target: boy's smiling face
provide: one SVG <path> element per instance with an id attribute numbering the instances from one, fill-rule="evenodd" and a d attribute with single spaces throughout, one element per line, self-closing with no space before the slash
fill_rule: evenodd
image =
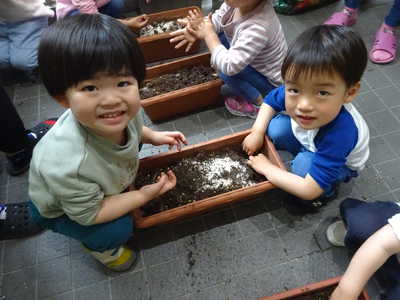
<path id="1" fill-rule="evenodd" d="M 138 85 L 137 81 L 133 76 L 125 74 L 109 75 L 104 73 L 100 73 L 90 79 L 80 82 L 75 86 L 69 88 L 63 96 L 57 98 L 64 107 L 70 108 L 77 120 L 83 125 L 91 130 L 96 134 L 114 142 L 118 144 L 124 143 L 125 139 L 125 130 L 129 122 L 138 112 L 140 108 L 140 99 Z"/>
<path id="2" fill-rule="evenodd" d="M 309 130 L 319 128 L 333 121 L 339 113 L 344 103 L 350 103 L 356 96 L 360 86 L 359 82 L 348 88 L 342 78 L 336 73 L 333 74 L 326 72 L 316 75 L 304 73 L 300 74 L 297 79 L 290 79 L 290 71 L 285 79 L 285 103 L 286 111 L 295 122 L 304 129 Z"/>

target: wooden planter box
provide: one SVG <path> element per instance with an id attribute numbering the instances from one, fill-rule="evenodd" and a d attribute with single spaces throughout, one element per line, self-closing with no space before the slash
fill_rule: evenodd
<path id="1" fill-rule="evenodd" d="M 270 296 L 264 297 L 257 300 L 285 300 L 296 299 L 296 297 L 304 296 L 325 290 L 326 289 L 337 286 L 341 278 L 341 276 L 329 279 L 320 282 L 309 284 L 305 286 L 297 288 Z M 363 291 L 357 300 L 370 300 L 370 298 L 366 291 Z"/>
<path id="2" fill-rule="evenodd" d="M 194 43 L 189 51 L 185 53 L 185 46 L 175 50 L 176 43 L 172 43 L 171 44 L 169 40 L 173 37 L 167 32 L 165 33 L 148 36 L 140 37 L 139 36 L 138 41 L 144 55 L 146 63 L 148 63 L 168 59 L 184 56 L 191 54 L 197 53 L 199 49 L 200 40 L 198 40 Z M 192 7 L 187 7 L 164 11 L 157 13 L 152 14 L 148 14 L 149 20 L 149 24 L 156 21 L 169 20 L 175 20 L 179 18 L 187 17 L 189 10 L 196 10 L 200 11 L 200 8 L 196 6 L 190 6 Z"/>
<path id="3" fill-rule="evenodd" d="M 142 106 L 151 120 L 155 122 L 191 112 L 216 104 L 220 98 L 220 88 L 223 83 L 222 79 L 216 78 L 214 80 L 200 84 L 195 85 L 149 98 L 143 99 L 141 102 Z M 185 67 L 203 65 L 210 66 L 210 53 L 204 53 L 190 57 L 184 58 L 171 62 L 148 68 L 147 71 L 146 79 L 150 79 L 155 78 L 167 73 L 172 73 Z"/>
<path id="4" fill-rule="evenodd" d="M 140 208 L 133 211 L 136 227 L 140 228 L 144 228 L 171 222 L 195 215 L 224 206 L 237 201 L 251 198 L 275 187 L 267 180 L 251 186 L 239 189 L 194 202 L 149 216 L 144 217 Z M 206 142 L 183 148 L 180 152 L 176 151 L 172 151 L 149 157 L 140 160 L 140 164 L 139 169 L 150 169 L 163 167 L 167 166 L 176 161 L 185 157 L 193 156 L 197 153 L 210 151 L 241 144 L 243 140 L 250 132 L 250 130 L 244 131 Z M 278 153 L 270 140 L 266 138 L 264 144 L 262 151 L 273 163 L 283 169 L 285 168 Z"/>

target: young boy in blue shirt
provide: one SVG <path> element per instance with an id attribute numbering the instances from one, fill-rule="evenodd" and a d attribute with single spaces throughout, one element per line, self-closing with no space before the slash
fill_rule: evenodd
<path id="1" fill-rule="evenodd" d="M 364 43 L 357 33 L 346 27 L 321 25 L 310 28 L 299 36 L 289 50 L 282 67 L 282 76 L 285 84 L 274 90 L 266 97 L 250 133 L 243 142 L 243 149 L 249 156 L 249 165 L 276 186 L 294 195 L 300 203 L 318 207 L 335 195 L 337 185 L 341 182 L 346 182 L 358 175 L 358 171 L 364 168 L 369 155 L 369 132 L 366 122 L 352 104 L 360 88 L 360 81 L 367 62 L 367 53 Z M 294 157 L 291 166 L 291 172 L 283 170 L 274 165 L 262 154 L 256 154 L 262 145 L 266 131 L 277 149 L 289 151 Z"/>

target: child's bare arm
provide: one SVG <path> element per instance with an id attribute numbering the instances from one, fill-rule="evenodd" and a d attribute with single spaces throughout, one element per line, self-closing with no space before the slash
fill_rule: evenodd
<path id="1" fill-rule="evenodd" d="M 280 168 L 272 163 L 266 156 L 262 154 L 257 154 L 259 155 L 249 157 L 249 165 L 257 172 L 263 175 L 268 178 L 271 183 L 287 192 L 305 200 L 312 200 L 320 196 L 323 192 L 322 188 L 318 184 L 308 173 L 305 178 L 298 175 L 287 171 Z"/>
<path id="2" fill-rule="evenodd" d="M 94 223 L 96 224 L 108 222 L 118 218 L 143 205 L 166 192 L 175 187 L 176 183 L 176 177 L 172 171 L 168 171 L 168 174 L 162 173 L 156 183 L 144 186 L 141 189 L 127 192 L 112 196 L 108 196 L 103 199 L 102 206 L 97 215 Z"/>
<path id="3" fill-rule="evenodd" d="M 170 150 L 173 146 L 176 146 L 178 150 L 180 150 L 182 146 L 182 144 L 186 145 L 187 141 L 185 137 L 181 132 L 177 131 L 155 131 L 145 126 L 143 126 L 142 139 L 142 143 L 149 143 L 156 146 L 161 145 L 169 145 Z"/>
<path id="4" fill-rule="evenodd" d="M 330 299 L 333 300 L 357 300 L 358 296 L 369 279 L 384 262 L 391 256 L 396 253 L 400 252 L 400 241 L 395 234 L 391 225 L 386 225 L 374 234 L 361 246 L 352 259 L 338 286 L 334 291 Z"/>
<path id="5" fill-rule="evenodd" d="M 264 141 L 264 137 L 269 123 L 275 114 L 275 110 L 270 106 L 264 103 L 263 103 L 258 114 L 255 122 L 252 127 L 251 133 L 245 138 L 242 144 L 244 150 L 248 155 L 252 155 L 258 151 L 262 146 Z"/>

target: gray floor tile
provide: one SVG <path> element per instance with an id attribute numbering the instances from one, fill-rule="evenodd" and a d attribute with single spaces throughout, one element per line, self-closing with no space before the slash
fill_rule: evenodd
<path id="1" fill-rule="evenodd" d="M 399 157 L 400 155 L 400 131 L 398 132 L 396 132 L 386 135 L 383 137 L 392 150 L 396 152 Z"/>
<path id="2" fill-rule="evenodd" d="M 358 96 L 354 101 L 354 103 L 357 108 L 362 115 L 366 114 L 384 110 L 385 108 L 383 104 L 383 103 L 374 92 L 370 91 L 369 91 Z"/>
<path id="3" fill-rule="evenodd" d="M 91 299 L 96 300 L 111 300 L 110 282 L 107 280 L 103 281 L 99 281 L 94 284 L 81 289 L 75 291 L 76 295 L 74 300 L 87 300 Z"/>
<path id="4" fill-rule="evenodd" d="M 374 113 L 368 115 L 368 119 L 373 123 L 379 134 L 386 134 L 395 131 L 399 130 L 400 126 L 400 122 L 387 110 L 386 110 Z"/>
<path id="5" fill-rule="evenodd" d="M 36 278 L 37 278 L 34 267 L 28 267 L 19 270 L 15 272 L 4 274 L 2 282 L 2 293 L 5 297 L 5 299 L 22 300 L 30 299 L 34 300 L 36 293 Z"/>
<path id="6" fill-rule="evenodd" d="M 184 270 L 181 257 L 177 259 L 154 266 L 150 267 L 147 271 L 149 283 L 151 298 L 156 300 L 157 299 L 172 299 L 187 294 L 187 276 L 184 272 Z"/>
<path id="7" fill-rule="evenodd" d="M 375 163 L 379 163 L 394 159 L 398 156 L 397 155 L 392 149 L 396 149 L 388 145 L 383 137 L 376 137 L 370 139 L 370 153 L 369 162 L 373 164 Z M 399 146 L 400 144 L 400 139 L 398 140 Z M 400 137 L 400 131 L 398 134 L 399 138 Z"/>
<path id="8" fill-rule="evenodd" d="M 54 259 L 50 261 L 37 265 L 38 293 L 38 299 L 42 299 L 46 297 L 49 297 L 69 291 L 72 289 L 70 258 L 66 256 Z"/>
<path id="9" fill-rule="evenodd" d="M 4 251 L 4 259 L 3 272 L 6 273 L 35 265 L 36 261 L 37 245 L 37 238 L 33 237 L 32 238 L 15 240 L 9 240 L 5 242 Z"/>
<path id="10" fill-rule="evenodd" d="M 383 103 L 389 107 L 392 107 L 397 106 L 400 104 L 399 102 L 398 95 L 400 94 L 400 90 L 399 88 L 394 86 L 384 88 L 375 90 L 374 93 L 376 93 L 381 100 L 382 98 Z"/>
<path id="11" fill-rule="evenodd" d="M 68 292 L 56 295 L 50 297 L 46 297 L 42 299 L 44 300 L 74 300 L 73 292 L 71 291 L 69 292 Z M 96 298 L 85 298 L 88 299 L 98 299 Z M 98 300 L 100 300 L 99 298 Z"/>
<path id="12" fill-rule="evenodd" d="M 124 274 L 111 280 L 111 292 L 113 300 L 124 300 L 128 299 L 137 300 L 148 300 L 150 297 L 149 289 L 148 284 L 149 286 L 148 280 L 146 279 L 144 271 L 138 271 L 140 272 L 128 273 Z"/>
<path id="13" fill-rule="evenodd" d="M 395 189 L 400 188 L 400 159 L 395 159 L 395 160 L 377 165 L 376 167 L 379 173 L 387 184 L 391 187 L 389 188 Z"/>

